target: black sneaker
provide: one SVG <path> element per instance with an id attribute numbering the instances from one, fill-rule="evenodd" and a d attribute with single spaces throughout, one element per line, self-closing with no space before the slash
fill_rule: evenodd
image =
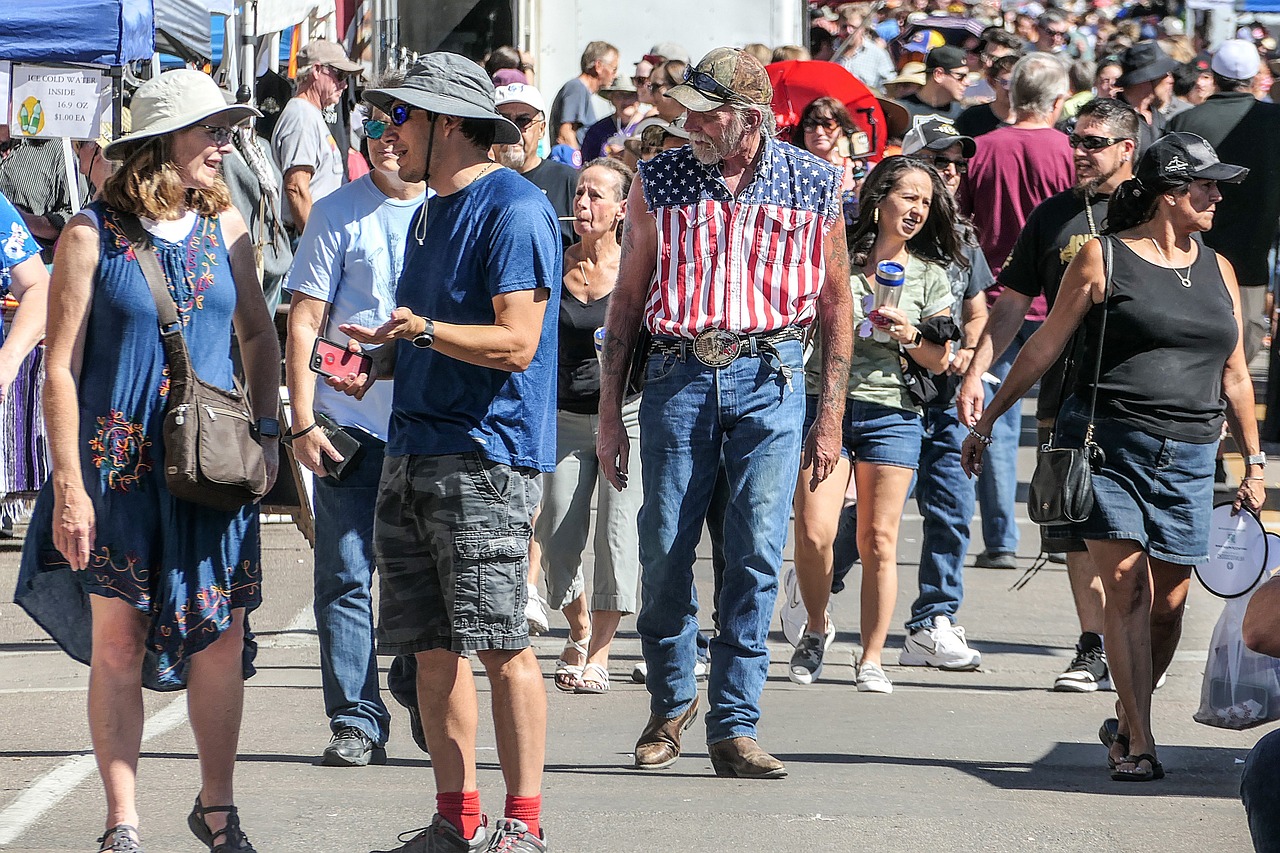
<path id="1" fill-rule="evenodd" d="M 386 764 L 387 758 L 385 749 L 377 745 L 361 730 L 353 726 L 345 726 L 333 735 L 329 744 L 323 752 L 321 764 L 325 766 L 356 767 L 372 764 L 379 765 Z"/>
<path id="2" fill-rule="evenodd" d="M 1090 631 L 1082 634 L 1076 646 L 1076 654 L 1070 666 L 1055 679 L 1054 691 L 1086 693 L 1099 690 L 1107 680 L 1108 671 L 1105 653 L 1099 636 Z"/>

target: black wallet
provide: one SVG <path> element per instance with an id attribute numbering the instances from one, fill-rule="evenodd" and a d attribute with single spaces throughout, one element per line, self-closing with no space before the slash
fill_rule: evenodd
<path id="1" fill-rule="evenodd" d="M 322 454 L 322 463 L 326 471 L 326 476 L 336 481 L 345 479 L 362 457 L 365 451 L 364 445 L 348 433 L 331 418 L 321 412 L 315 412 L 315 419 L 317 426 L 343 458 L 342 462 L 336 462 L 326 454 Z"/>

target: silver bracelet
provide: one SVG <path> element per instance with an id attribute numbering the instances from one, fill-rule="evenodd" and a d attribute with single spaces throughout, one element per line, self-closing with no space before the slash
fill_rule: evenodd
<path id="1" fill-rule="evenodd" d="M 992 444 L 993 440 L 991 436 L 982 434 L 977 431 L 976 428 L 971 428 L 969 435 L 981 443 L 984 447 L 988 447 Z"/>

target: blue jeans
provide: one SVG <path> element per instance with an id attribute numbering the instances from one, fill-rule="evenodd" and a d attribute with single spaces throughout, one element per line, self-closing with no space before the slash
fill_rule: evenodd
<path id="1" fill-rule="evenodd" d="M 320 649 L 320 665 L 325 709 L 334 733 L 346 726 L 357 727 L 379 746 L 387 741 L 390 716 L 380 696 L 375 647 L 371 592 L 373 569 L 373 533 L 374 511 L 386 444 L 356 428 L 346 430 L 366 448 L 363 457 L 348 477 L 339 483 L 327 478 L 316 478 L 314 500 L 316 538 L 314 572 L 314 606 Z"/>
<path id="2" fill-rule="evenodd" d="M 989 553 L 1016 553 L 1019 542 L 1019 533 L 1015 517 L 1017 494 L 1017 455 L 1021 434 L 1022 406 L 1018 401 L 992 427 L 992 445 L 985 451 L 983 469 L 978 479 L 977 492 L 982 514 L 982 530 L 985 550 Z M 1024 321 L 1020 330 L 1003 354 L 988 371 L 1003 382 L 1023 345 L 1042 324 L 1038 321 Z M 996 390 L 987 384 L 985 406 L 989 404 Z"/>
<path id="3" fill-rule="evenodd" d="M 773 356 L 743 356 L 721 370 L 707 368 L 695 359 L 655 353 L 649 358 L 640 414 L 644 503 L 639 514 L 642 593 L 637 626 L 647 667 L 652 714 L 668 720 L 683 713 L 697 696 L 694 673 L 698 607 L 693 585 L 695 553 L 721 466 L 729 488 L 724 513 L 724 568 L 718 604 L 719 631 L 711 641 L 712 666 L 708 684 L 707 742 L 712 743 L 740 736 L 755 737 L 759 703 L 770 660 L 766 640 L 776 598 L 783 549 L 788 532 L 791 498 L 800 463 L 804 398 L 801 344 L 792 340 L 776 347 L 792 374 L 788 382 Z"/>
<path id="4" fill-rule="evenodd" d="M 1258 741 L 1248 755 L 1244 765 L 1241 783 L 1241 796 L 1246 812 L 1255 853 L 1280 853 L 1280 731 L 1273 731 Z"/>
<path id="5" fill-rule="evenodd" d="M 925 407 L 923 417 L 924 435 L 915 492 L 923 523 L 921 554 L 918 576 L 919 594 L 912 607 L 906 627 L 909 632 L 933 625 L 934 616 L 947 616 L 952 622 L 963 600 L 963 570 L 970 540 L 970 525 L 976 498 L 975 483 L 966 476 L 960 465 L 961 446 L 969 431 L 958 420 L 956 407 Z"/>

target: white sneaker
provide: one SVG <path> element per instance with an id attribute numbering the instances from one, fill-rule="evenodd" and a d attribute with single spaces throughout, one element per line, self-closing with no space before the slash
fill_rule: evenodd
<path id="1" fill-rule="evenodd" d="M 631 678 L 634 683 L 641 684 L 646 683 L 647 677 L 647 664 L 643 661 L 639 661 L 634 666 L 631 674 Z M 709 662 L 699 659 L 694 663 L 694 675 L 696 680 L 705 681 L 709 674 Z"/>
<path id="2" fill-rule="evenodd" d="M 967 646 L 964 629 L 951 623 L 948 617 L 940 615 L 934 617 L 933 628 L 922 628 L 911 632 L 905 640 L 903 650 L 899 657 L 899 664 L 903 666 L 928 666 L 951 671 L 971 671 L 980 668 L 981 654 Z"/>
<path id="3" fill-rule="evenodd" d="M 549 616 L 547 602 L 540 594 L 536 586 L 527 583 L 527 599 L 525 614 L 528 625 L 528 630 L 531 635 L 541 635 L 549 630 Z"/>
<path id="4" fill-rule="evenodd" d="M 784 598 L 780 611 L 781 628 L 785 638 L 791 645 L 796 646 L 804 632 L 807 624 L 808 614 L 800 593 L 795 569 L 793 565 L 787 567 L 783 575 L 781 584 Z"/>
<path id="5" fill-rule="evenodd" d="M 886 694 L 892 693 L 894 687 L 880 666 L 873 663 L 864 663 L 857 668 L 856 681 L 856 687 L 859 692 L 868 692 Z"/>

